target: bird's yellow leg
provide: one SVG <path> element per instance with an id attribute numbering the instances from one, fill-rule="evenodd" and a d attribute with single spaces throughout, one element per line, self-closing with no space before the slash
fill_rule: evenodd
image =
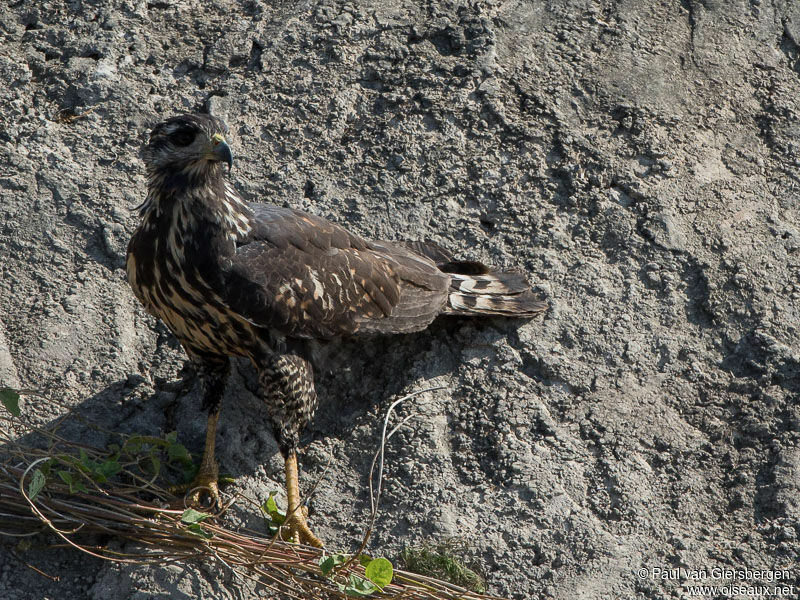
<path id="1" fill-rule="evenodd" d="M 218 484 L 218 467 L 215 457 L 215 448 L 216 430 L 219 417 L 219 411 L 209 413 L 204 451 L 199 470 L 194 479 L 188 486 L 187 505 L 197 508 L 221 508 L 222 504 L 219 493 Z M 205 495 L 209 501 L 203 501 Z"/>
<path id="2" fill-rule="evenodd" d="M 307 508 L 301 505 L 297 459 L 295 451 L 291 449 L 285 461 L 285 473 L 288 504 L 286 521 L 283 526 L 285 530 L 283 534 L 284 539 L 289 539 L 301 544 L 322 548 L 324 544 L 311 530 L 307 523 Z"/>

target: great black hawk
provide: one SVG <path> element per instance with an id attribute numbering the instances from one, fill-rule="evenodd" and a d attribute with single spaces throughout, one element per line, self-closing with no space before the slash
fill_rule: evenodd
<path id="1" fill-rule="evenodd" d="M 302 543 L 320 546 L 322 542 L 310 531 L 300 500 L 296 453 L 300 433 L 313 415 L 317 405 L 311 361 L 313 345 L 347 336 L 405 333 L 424 329 L 439 315 L 497 315 L 527 318 L 545 310 L 546 305 L 533 296 L 524 277 L 518 272 L 498 270 L 473 261 L 458 261 L 435 243 L 369 241 L 321 217 L 269 204 L 244 202 L 226 176 L 233 161 L 226 126 L 220 119 L 204 114 L 187 114 L 168 119 L 153 128 L 143 153 L 147 171 L 147 196 L 141 207 L 141 223 L 130 241 L 127 256 L 127 277 L 137 298 L 175 334 L 191 359 L 198 364 L 203 383 L 203 408 L 209 412 L 205 450 L 191 500 L 199 503 L 201 487 L 219 504 L 217 463 L 214 454 L 215 433 L 230 356 L 246 356 L 257 370 L 263 398 L 285 466 L 289 518 L 286 523 L 289 536 Z"/>

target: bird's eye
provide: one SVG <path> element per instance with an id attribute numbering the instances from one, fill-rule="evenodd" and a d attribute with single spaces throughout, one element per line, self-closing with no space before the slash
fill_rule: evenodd
<path id="1" fill-rule="evenodd" d="M 169 135 L 169 138 L 172 143 L 178 146 L 187 146 L 192 143 L 195 137 L 195 131 L 187 128 L 182 128 L 184 129 L 179 129 Z"/>

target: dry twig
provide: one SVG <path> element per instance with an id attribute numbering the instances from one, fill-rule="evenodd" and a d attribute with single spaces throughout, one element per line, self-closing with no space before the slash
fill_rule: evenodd
<path id="1" fill-rule="evenodd" d="M 18 538 L 50 531 L 69 547 L 102 559 L 133 564 L 162 564 L 169 561 L 209 560 L 219 562 L 242 579 L 287 598 L 314 599 L 346 598 L 345 586 L 351 576 L 365 578 L 365 570 L 358 560 L 348 561 L 327 577 L 322 574 L 319 564 L 324 555 L 321 550 L 290 543 L 249 529 L 235 529 L 226 524 L 220 515 L 190 524 L 183 521 L 184 510 L 170 508 L 176 501 L 157 469 L 155 474 L 141 471 L 141 460 L 124 461 L 121 452 L 94 448 L 62 437 L 58 431 L 64 419 L 58 419 L 54 428 L 42 429 L 4 415 L 0 410 L 0 537 Z M 490 598 L 426 576 L 395 570 L 392 583 L 371 594 L 370 598 L 420 600 L 486 600 Z M 387 441 L 407 419 L 387 433 L 390 414 L 400 402 L 417 394 L 439 388 L 430 388 L 401 399 L 390 406 L 384 423 L 381 446 L 372 465 L 379 464 L 377 489 L 362 550 L 374 526 L 380 497 L 384 447 Z M 118 471 L 103 482 L 80 465 L 101 465 L 110 460 L 120 461 Z M 125 551 L 117 551 L 98 543 L 96 534 L 129 541 Z M 25 441 L 12 437 L 11 421 L 16 429 L 26 432 Z M 67 478 L 57 476 L 61 467 L 75 475 Z M 155 439 L 136 436 L 120 437 L 123 446 L 130 439 Z"/>

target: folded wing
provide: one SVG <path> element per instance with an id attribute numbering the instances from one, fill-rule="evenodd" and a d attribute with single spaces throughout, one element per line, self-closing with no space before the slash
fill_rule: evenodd
<path id="1" fill-rule="evenodd" d="M 259 223 L 246 242 L 238 247 L 218 293 L 225 304 L 252 323 L 277 330 L 289 337 L 324 339 L 361 332 L 404 332 L 423 329 L 441 312 L 446 304 L 451 278 L 439 270 L 432 260 L 417 254 L 400 245 L 380 242 L 369 242 L 322 218 L 289 209 L 267 205 L 252 204 Z"/>

